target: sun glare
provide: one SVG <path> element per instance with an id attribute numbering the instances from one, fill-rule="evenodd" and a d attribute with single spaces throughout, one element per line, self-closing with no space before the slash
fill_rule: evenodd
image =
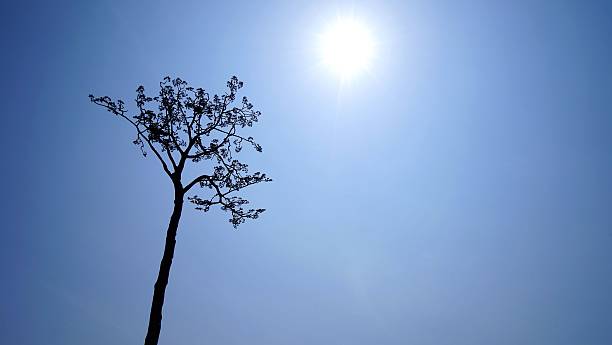
<path id="1" fill-rule="evenodd" d="M 336 74 L 343 80 L 349 79 L 367 70 L 374 54 L 374 42 L 370 32 L 363 24 L 352 18 L 340 18 L 323 33 L 320 38 L 320 52 L 323 64 Z"/>

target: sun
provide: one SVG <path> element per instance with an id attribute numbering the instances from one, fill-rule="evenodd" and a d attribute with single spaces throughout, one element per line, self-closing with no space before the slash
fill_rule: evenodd
<path id="1" fill-rule="evenodd" d="M 371 32 L 366 26 L 354 18 L 338 18 L 320 37 L 320 51 L 322 63 L 343 80 L 351 79 L 367 70 L 370 66 L 371 61 L 374 55 L 375 45 Z"/>

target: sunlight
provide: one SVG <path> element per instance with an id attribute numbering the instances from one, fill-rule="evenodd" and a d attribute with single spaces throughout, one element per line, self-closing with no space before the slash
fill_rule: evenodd
<path id="1" fill-rule="evenodd" d="M 339 18 L 321 35 L 319 45 L 322 63 L 343 80 L 350 79 L 367 70 L 373 57 L 375 44 L 372 36 L 368 28 L 358 21 L 353 18 Z"/>

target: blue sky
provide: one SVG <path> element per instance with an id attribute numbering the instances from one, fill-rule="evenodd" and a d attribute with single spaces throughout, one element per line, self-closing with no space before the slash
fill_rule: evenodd
<path id="1" fill-rule="evenodd" d="M 234 231 L 223 212 L 200 213 L 185 207 L 166 300 L 160 344 L 471 344 L 612 344 L 612 97 L 612 7 L 604 1 L 471 1 L 251 2 L 231 1 L 65 2 L 17 2 L 2 4 L 2 120 L 3 176 L 1 266 L 0 344 L 132 344 L 142 342 L 172 200 L 171 186 L 155 160 L 139 155 L 129 126 L 89 103 L 88 93 L 122 98 L 132 107 L 137 85 L 153 90 L 164 75 L 178 76 L 214 92 L 222 92 L 226 79 L 235 74 L 245 82 L 244 92 L 264 115 L 251 133 L 264 146 L 264 154 L 244 154 L 251 166 L 266 171 L 275 181 L 247 191 L 254 204 L 269 209 L 261 218 Z M 317 34 L 338 16 L 354 15 L 368 24 L 380 44 L 369 72 L 343 86 L 321 66 L 315 48 Z"/>

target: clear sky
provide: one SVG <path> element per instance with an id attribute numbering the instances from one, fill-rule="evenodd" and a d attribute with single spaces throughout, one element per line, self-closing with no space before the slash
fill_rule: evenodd
<path id="1" fill-rule="evenodd" d="M 612 6 L 607 1 L 276 1 L 145 1 L 96 1 L 52 2 L 8 1 L 1 4 L 2 80 L 2 236 L 0 255 L 0 343 L 29 345 L 142 344 L 172 200 L 171 184 L 155 160 L 141 157 L 127 124 L 89 103 L 88 93 L 123 98 L 132 109 L 137 85 L 153 90 L 164 75 L 178 76 L 214 92 L 223 92 L 226 79 L 235 74 L 246 83 L 243 91 L 264 115 L 251 133 L 264 146 L 264 153 L 244 155 L 251 166 L 266 171 L 275 182 L 254 187 L 247 193 L 255 205 L 269 209 L 261 218 L 233 230 L 222 211 L 201 214 L 186 205 L 167 294 L 160 344 L 285 345 L 337 344 L 500 345 L 612 345 Z M 368 72 L 343 85 L 322 66 L 315 47 L 318 33 L 338 16 L 354 15 L 368 25 L 379 44 Z"/>

